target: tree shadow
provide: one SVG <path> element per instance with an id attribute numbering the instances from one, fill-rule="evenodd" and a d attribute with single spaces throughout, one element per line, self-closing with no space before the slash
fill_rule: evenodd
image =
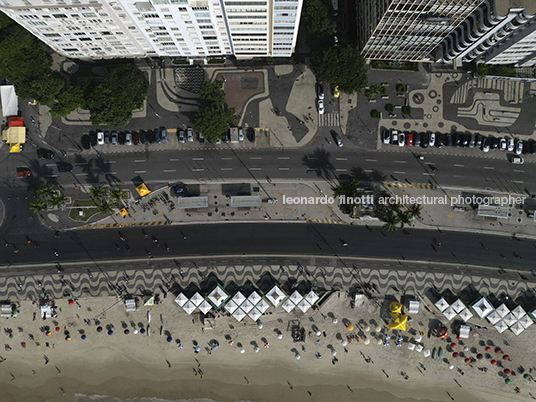
<path id="1" fill-rule="evenodd" d="M 331 154 L 320 148 L 316 148 L 312 153 L 306 154 L 302 157 L 302 161 L 305 166 L 310 170 L 315 172 L 317 177 L 322 177 L 328 181 L 332 181 L 335 179 L 332 176 L 334 168 L 330 160 Z"/>

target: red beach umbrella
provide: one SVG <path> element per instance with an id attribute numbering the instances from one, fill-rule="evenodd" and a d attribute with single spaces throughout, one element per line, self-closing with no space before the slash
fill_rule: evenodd
<path id="1" fill-rule="evenodd" d="M 131 332 L 127 329 L 125 329 L 124 332 L 125 335 L 127 335 Z"/>
<path id="2" fill-rule="evenodd" d="M 482 354 L 478 354 L 477 357 L 478 361 L 479 360 L 483 359 L 483 355 Z"/>
<path id="3" fill-rule="evenodd" d="M 459 353 L 457 352 L 455 352 L 452 354 L 453 358 L 458 358 L 459 357 Z"/>
<path id="4" fill-rule="evenodd" d="M 60 327 L 55 327 L 55 331 L 58 332 L 60 331 Z"/>
<path id="5" fill-rule="evenodd" d="M 490 361 L 491 365 L 497 365 L 497 361 L 494 359 Z"/>
<path id="6" fill-rule="evenodd" d="M 503 357 L 503 360 L 509 360 L 510 359 L 509 355 L 503 355 L 502 359 Z"/>
<path id="7" fill-rule="evenodd" d="M 459 336 L 459 337 L 456 338 L 460 341 L 462 341 L 463 338 Z"/>
<path id="8" fill-rule="evenodd" d="M 469 362 L 470 364 L 471 360 L 470 358 L 466 358 L 465 357 L 464 362 L 468 364 Z"/>
<path id="9" fill-rule="evenodd" d="M 457 345 L 457 344 L 453 342 L 450 344 L 451 348 L 455 348 Z"/>
<path id="10" fill-rule="evenodd" d="M 511 370 L 509 369 L 505 369 L 503 370 L 504 374 L 509 375 L 511 372 Z"/>
<path id="11" fill-rule="evenodd" d="M 486 346 L 485 349 L 486 352 L 490 352 L 491 351 L 491 347 L 490 346 Z"/>
<path id="12" fill-rule="evenodd" d="M 69 300 L 68 303 L 70 305 L 74 305 L 74 301 L 73 300 Z"/>
<path id="13" fill-rule="evenodd" d="M 97 332 L 102 332 L 103 330 L 103 329 L 100 325 L 97 329 Z"/>
<path id="14" fill-rule="evenodd" d="M 495 353 L 500 354 L 502 351 L 500 347 L 496 347 L 495 349 Z"/>

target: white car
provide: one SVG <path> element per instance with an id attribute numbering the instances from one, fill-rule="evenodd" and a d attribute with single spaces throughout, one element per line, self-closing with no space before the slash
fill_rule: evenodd
<path id="1" fill-rule="evenodd" d="M 98 131 L 97 134 L 97 141 L 98 145 L 104 145 L 104 133 L 102 131 Z"/>
<path id="2" fill-rule="evenodd" d="M 319 99 L 318 102 L 318 112 L 320 115 L 324 114 L 324 101 L 321 99 Z"/>
<path id="3" fill-rule="evenodd" d="M 405 133 L 401 132 L 398 137 L 398 145 L 399 147 L 403 147 L 405 144 Z"/>
<path id="4" fill-rule="evenodd" d="M 242 128 L 239 128 L 238 131 L 238 137 L 239 141 L 244 141 L 244 132 Z"/>
<path id="5" fill-rule="evenodd" d="M 318 97 L 320 100 L 324 100 L 325 94 L 322 92 L 320 92 L 318 96 Z"/>
<path id="6" fill-rule="evenodd" d="M 180 143 L 185 143 L 185 132 L 182 130 L 180 130 L 178 138 Z"/>
<path id="7" fill-rule="evenodd" d="M 515 151 L 516 155 L 521 155 L 523 151 L 523 141 L 521 140 L 516 140 L 516 142 Z"/>
<path id="8" fill-rule="evenodd" d="M 432 147 L 435 145 L 436 139 L 436 134 L 434 133 L 430 133 L 429 140 L 429 146 Z"/>
<path id="9" fill-rule="evenodd" d="M 514 148 L 514 140 L 512 138 L 508 138 L 507 141 L 507 148 L 508 152 L 513 152 Z"/>
<path id="10" fill-rule="evenodd" d="M 396 130 L 392 130 L 391 135 L 392 146 L 393 145 L 398 145 L 398 131 Z"/>
<path id="11" fill-rule="evenodd" d="M 188 128 L 187 131 L 187 140 L 188 142 L 192 142 L 194 141 L 193 136 L 193 130 L 192 128 Z"/>
<path id="12" fill-rule="evenodd" d="M 129 132 L 127 132 L 126 135 L 125 142 L 127 146 L 131 146 L 132 144 L 132 134 Z"/>
<path id="13" fill-rule="evenodd" d="M 501 138 L 499 142 L 499 150 L 501 151 L 505 151 L 507 148 L 507 141 L 503 138 Z"/>

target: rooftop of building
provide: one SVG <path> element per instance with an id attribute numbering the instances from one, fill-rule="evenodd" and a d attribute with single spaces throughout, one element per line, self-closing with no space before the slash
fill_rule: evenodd
<path id="1" fill-rule="evenodd" d="M 536 14 L 536 1 L 532 0 L 496 0 L 497 15 L 506 16 L 509 12 L 510 9 L 517 8 L 525 8 L 528 14 L 532 15 Z"/>

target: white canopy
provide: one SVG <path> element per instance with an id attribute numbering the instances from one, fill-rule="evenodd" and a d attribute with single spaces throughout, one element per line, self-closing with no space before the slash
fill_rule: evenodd
<path id="1" fill-rule="evenodd" d="M 45 317 L 46 318 L 51 318 L 52 316 L 52 310 L 50 306 L 46 305 L 43 305 L 39 308 L 41 308 L 41 318 Z M 11 306 L 10 307 L 11 309 Z"/>
<path id="2" fill-rule="evenodd" d="M 304 298 L 302 298 L 302 299 L 297 305 L 297 306 L 301 311 L 305 313 L 311 306 L 308 301 Z"/>
<path id="3" fill-rule="evenodd" d="M 237 306 L 241 306 L 241 305 L 246 299 L 244 295 L 239 291 L 233 296 L 232 300 L 236 303 Z"/>
<path id="4" fill-rule="evenodd" d="M 0 96 L 2 111 L 1 109 L 3 117 L 14 116 L 18 116 L 18 98 L 16 94 L 15 87 L 14 85 L 4 85 L 0 87 Z"/>
<path id="5" fill-rule="evenodd" d="M 470 327 L 466 325 L 460 325 L 459 336 L 461 338 L 465 339 L 469 338 L 470 331 Z"/>
<path id="6" fill-rule="evenodd" d="M 200 305 L 204 300 L 204 299 L 197 291 L 190 299 L 190 300 L 196 307 Z"/>
<path id="7" fill-rule="evenodd" d="M 207 314 L 212 308 L 211 304 L 205 300 L 204 299 L 198 307 L 200 311 L 204 314 Z"/>
<path id="8" fill-rule="evenodd" d="M 273 287 L 265 296 L 270 303 L 271 303 L 276 307 L 282 302 L 284 301 L 287 296 L 279 287 L 278 285 L 274 285 Z"/>
<path id="9" fill-rule="evenodd" d="M 517 322 L 510 326 L 510 330 L 517 336 L 518 335 L 526 329 L 518 322 Z"/>
<path id="10" fill-rule="evenodd" d="M 255 306 L 260 312 L 264 314 L 269 307 L 268 303 L 263 299 L 261 297 L 261 299 L 257 305 Z"/>
<path id="11" fill-rule="evenodd" d="M 190 315 L 195 311 L 196 307 L 191 301 L 187 301 L 182 307 L 188 315 Z"/>
<path id="12" fill-rule="evenodd" d="M 174 301 L 181 307 L 188 301 L 188 299 L 183 293 L 179 293 L 179 294 L 175 299 Z"/>
<path id="13" fill-rule="evenodd" d="M 515 314 L 510 313 L 504 317 L 503 320 L 507 326 L 508 324 L 509 328 L 511 326 L 516 322 L 517 322 L 517 320 L 514 315 Z"/>
<path id="14" fill-rule="evenodd" d="M 240 307 L 246 314 L 254 307 L 252 303 L 248 300 L 245 300 Z"/>
<path id="15" fill-rule="evenodd" d="M 417 352 L 421 352 L 424 348 L 423 346 L 419 344 L 420 345 L 417 345 L 415 349 Z"/>
<path id="16" fill-rule="evenodd" d="M 473 315 L 469 310 L 468 308 L 464 308 L 459 314 L 459 315 L 465 322 L 469 320 Z"/>
<path id="17" fill-rule="evenodd" d="M 508 325 L 502 320 L 493 326 L 497 329 L 497 330 L 499 333 L 503 333 L 504 331 L 508 329 Z"/>
<path id="18" fill-rule="evenodd" d="M 444 298 L 441 298 L 437 303 L 436 301 L 435 306 L 442 312 L 448 308 L 449 306 L 449 305 Z"/>
<path id="19" fill-rule="evenodd" d="M 225 308 L 231 315 L 238 307 L 236 303 L 232 300 L 230 300 L 230 301 L 226 303 Z"/>
<path id="20" fill-rule="evenodd" d="M 510 311 L 507 306 L 503 303 L 495 310 L 501 317 L 502 318 L 506 316 Z"/>
<path id="21" fill-rule="evenodd" d="M 239 323 L 246 315 L 246 314 L 241 308 L 237 308 L 232 315 Z"/>
<path id="22" fill-rule="evenodd" d="M 288 298 L 295 304 L 293 305 L 298 305 L 298 304 L 303 298 L 298 291 L 294 291 L 290 297 Z"/>
<path id="23" fill-rule="evenodd" d="M 518 322 L 526 329 L 535 322 L 533 322 L 533 321 L 528 314 L 526 314 L 520 318 Z"/>
<path id="24" fill-rule="evenodd" d="M 495 310 L 493 306 L 487 299 L 484 295 L 482 297 L 472 304 L 471 306 L 473 310 L 481 319 L 485 318 Z"/>
<path id="25" fill-rule="evenodd" d="M 248 314 L 248 315 L 252 320 L 257 321 L 262 315 L 260 311 L 255 308 L 252 308 Z"/>
<path id="26" fill-rule="evenodd" d="M 450 305 L 448 308 L 443 311 L 444 316 L 450 321 L 451 320 L 456 316 L 456 312 L 454 310 Z"/>
<path id="27" fill-rule="evenodd" d="M 294 303 L 291 302 L 290 299 L 288 299 L 282 304 L 282 308 L 288 313 L 290 313 L 295 307 Z"/>
<path id="28" fill-rule="evenodd" d="M 409 303 L 408 314 L 415 314 L 419 313 L 420 306 L 420 302 L 417 300 L 410 300 Z"/>
<path id="29" fill-rule="evenodd" d="M 457 314 L 461 312 L 464 308 L 466 308 L 465 304 L 459 299 L 457 299 L 451 306 L 453 309 Z"/>
<path id="30" fill-rule="evenodd" d="M 254 291 L 248 298 L 248 300 L 254 307 L 261 299 L 261 298 L 258 293 Z"/>
<path id="31" fill-rule="evenodd" d="M 216 308 L 220 308 L 225 302 L 229 297 L 229 294 L 218 284 L 210 293 L 207 298 Z"/>
<path id="32" fill-rule="evenodd" d="M 319 298 L 319 297 L 315 292 L 311 290 L 305 297 L 311 306 L 314 305 Z"/>
<path id="33" fill-rule="evenodd" d="M 518 320 L 525 315 L 526 315 L 526 311 L 520 306 L 518 305 L 517 307 L 512 310 L 512 313 L 517 320 Z"/>
<path id="34" fill-rule="evenodd" d="M 496 311 L 494 311 L 491 313 L 486 317 L 489 322 L 493 325 L 494 325 L 502 319 L 502 318 L 498 312 Z"/>

